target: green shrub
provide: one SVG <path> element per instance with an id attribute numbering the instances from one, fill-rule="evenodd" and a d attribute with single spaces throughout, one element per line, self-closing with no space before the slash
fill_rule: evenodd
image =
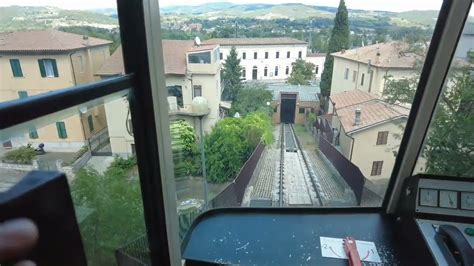
<path id="1" fill-rule="evenodd" d="M 208 180 L 211 182 L 220 183 L 231 180 L 234 178 L 256 147 L 261 141 L 266 144 L 270 144 L 273 140 L 272 129 L 270 119 L 266 114 L 257 112 L 255 113 L 250 113 L 246 116 L 242 118 L 234 118 L 230 117 L 223 119 L 217 123 L 210 134 L 206 136 L 205 141 L 206 163 L 206 167 L 208 175 Z"/>
<path id="2" fill-rule="evenodd" d="M 20 148 L 13 150 L 7 152 L 4 157 L 7 161 L 9 161 L 20 164 L 30 164 L 32 160 L 36 157 L 36 153 L 34 149 L 30 147 L 20 147 Z"/>
<path id="3" fill-rule="evenodd" d="M 132 169 L 137 163 L 135 155 L 128 158 L 124 158 L 117 156 L 114 159 L 114 160 L 109 167 L 108 170 L 118 170 L 127 171 Z"/>

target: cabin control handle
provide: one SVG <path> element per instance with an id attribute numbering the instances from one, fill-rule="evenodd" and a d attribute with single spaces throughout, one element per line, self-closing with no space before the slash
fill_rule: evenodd
<path id="1" fill-rule="evenodd" d="M 439 245 L 450 265 L 458 265 L 457 261 L 461 261 L 461 265 L 470 266 L 474 265 L 474 252 L 470 245 L 462 233 L 457 227 L 450 225 L 440 225 L 436 237 Z"/>

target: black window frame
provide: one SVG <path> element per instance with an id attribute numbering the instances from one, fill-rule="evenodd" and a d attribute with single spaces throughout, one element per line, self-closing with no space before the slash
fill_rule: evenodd
<path id="1" fill-rule="evenodd" d="M 303 107 L 299 107 L 298 113 L 300 114 L 304 114 L 305 112 L 305 108 Z"/>

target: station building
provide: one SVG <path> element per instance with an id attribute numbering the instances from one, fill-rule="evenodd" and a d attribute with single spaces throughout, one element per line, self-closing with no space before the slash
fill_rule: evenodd
<path id="1" fill-rule="evenodd" d="M 278 84 L 269 84 L 268 89 L 273 93 L 273 97 L 271 105 L 273 110 L 272 119 L 273 124 L 285 123 L 302 124 L 306 121 L 306 117 L 311 113 L 319 114 L 320 104 L 319 98 L 320 90 L 318 86 L 310 85 L 300 85 Z"/>

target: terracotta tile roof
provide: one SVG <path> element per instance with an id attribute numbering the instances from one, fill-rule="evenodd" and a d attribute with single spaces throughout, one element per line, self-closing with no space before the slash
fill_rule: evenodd
<path id="1" fill-rule="evenodd" d="M 186 52 L 192 49 L 194 45 L 194 41 L 190 40 L 162 40 L 163 53 L 165 68 L 165 74 L 171 74 L 184 75 L 186 72 Z"/>
<path id="2" fill-rule="evenodd" d="M 349 133 L 365 129 L 394 119 L 403 118 L 407 118 L 409 113 L 409 109 L 401 106 L 387 103 L 378 97 L 359 90 L 352 90 L 343 92 L 330 96 L 331 102 L 336 102 L 336 114 L 340 121 L 346 133 Z M 355 113 L 357 108 L 361 108 L 361 125 L 354 125 Z"/>
<path id="3" fill-rule="evenodd" d="M 163 54 L 164 58 L 165 70 L 164 68 L 165 74 L 171 74 L 182 75 L 186 74 L 186 52 L 204 51 L 205 50 L 214 49 L 217 45 L 209 45 L 197 47 L 193 47 L 194 43 L 193 41 L 181 40 L 162 40 Z M 116 75 L 124 73 L 124 66 L 123 62 L 122 49 L 120 45 L 115 52 L 111 56 L 104 64 L 101 68 L 95 75 Z"/>
<path id="4" fill-rule="evenodd" d="M 353 105 L 362 103 L 368 101 L 372 100 L 379 99 L 379 97 L 357 89 L 353 90 L 351 90 L 338 93 L 330 96 L 330 101 L 335 104 L 336 109 L 342 108 Z"/>
<path id="5" fill-rule="evenodd" d="M 218 44 L 222 46 L 241 45 L 282 45 L 289 44 L 287 45 L 294 44 L 307 44 L 307 42 L 295 39 L 293 38 L 282 37 L 278 38 L 219 38 L 211 39 L 203 41 L 203 44 Z"/>
<path id="6" fill-rule="evenodd" d="M 307 53 L 307 57 L 325 57 L 326 55 L 326 53 Z"/>
<path id="7" fill-rule="evenodd" d="M 413 68 L 416 61 L 420 57 L 408 51 L 409 45 L 403 42 L 392 41 L 383 43 L 366 46 L 344 51 L 341 51 L 331 54 L 335 57 L 343 58 L 359 62 L 366 64 L 370 61 L 373 66 L 388 68 Z"/>
<path id="8" fill-rule="evenodd" d="M 111 76 L 125 74 L 123 58 L 122 49 L 121 44 L 114 52 L 105 62 L 96 74 L 96 75 L 105 76 Z"/>
<path id="9" fill-rule="evenodd" d="M 85 40 L 83 35 L 81 35 L 53 30 L 44 30 L 40 31 L 32 31 L 10 32 L 0 32 L 0 52 L 6 52 L 10 53 L 14 52 L 19 53 L 52 52 L 65 52 L 85 48 L 88 46 L 94 46 L 107 45 L 112 43 L 111 41 L 90 37 Z"/>

